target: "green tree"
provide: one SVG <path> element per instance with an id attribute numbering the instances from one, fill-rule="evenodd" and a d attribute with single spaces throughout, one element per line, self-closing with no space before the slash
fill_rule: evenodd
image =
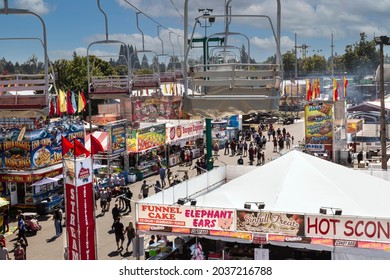
<path id="1" fill-rule="evenodd" d="M 288 51 L 282 56 L 283 59 L 284 78 L 291 78 L 295 76 L 295 55 L 293 51 Z"/>
<path id="2" fill-rule="evenodd" d="M 374 72 L 379 64 L 379 54 L 376 48 L 376 43 L 373 41 L 367 41 L 367 37 L 364 32 L 360 34 L 360 41 L 356 42 L 352 45 L 347 45 L 343 57 L 344 62 L 346 71 L 349 73 L 355 74 L 359 80 L 365 76 L 365 75 L 374 73 Z"/>

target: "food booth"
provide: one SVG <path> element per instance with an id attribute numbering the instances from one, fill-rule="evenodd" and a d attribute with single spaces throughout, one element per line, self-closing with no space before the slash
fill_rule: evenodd
<path id="1" fill-rule="evenodd" d="M 172 120 L 166 123 L 166 134 L 167 154 L 169 165 L 169 167 L 174 166 L 180 163 L 180 154 L 183 149 L 186 148 L 190 149 L 193 159 L 201 157 L 204 153 L 203 138 L 203 122 L 194 120 Z"/>
<path id="2" fill-rule="evenodd" d="M 138 129 L 127 128 L 127 149 L 129 153 L 129 176 L 135 174 L 137 180 L 141 180 L 146 177 L 158 173 L 158 164 L 166 165 L 165 157 L 165 139 L 166 137 L 165 124 L 160 124 L 142 123 Z"/>
<path id="3" fill-rule="evenodd" d="M 62 136 L 71 141 L 75 139 L 84 143 L 84 136 L 85 132 L 83 123 L 77 120 L 70 120 L 65 118 L 48 121 L 44 121 L 38 130 L 33 124 L 29 126 L 25 125 L 18 127 L 11 128 L 5 131 L 0 132 L 1 151 L 0 162 L 0 168 L 1 195 L 10 201 L 11 206 L 16 205 L 21 208 L 30 208 L 35 211 L 41 202 L 50 198 L 56 189 L 45 190 L 41 189 L 37 192 L 31 185 L 45 178 L 52 178 L 62 174 Z"/>

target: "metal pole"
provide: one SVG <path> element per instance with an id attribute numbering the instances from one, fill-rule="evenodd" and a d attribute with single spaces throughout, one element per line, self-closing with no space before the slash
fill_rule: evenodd
<path id="1" fill-rule="evenodd" d="M 294 46 L 295 52 L 295 78 L 297 78 L 298 74 L 298 70 L 297 55 L 297 47 L 298 49 L 297 42 L 297 35 L 295 32 L 295 48 Z"/>
<path id="2" fill-rule="evenodd" d="M 382 170 L 387 170 L 387 164 L 386 131 L 386 122 L 385 115 L 384 84 L 384 60 L 383 47 L 384 43 L 382 41 L 380 44 L 380 82 L 381 84 L 380 101 L 381 108 L 380 113 L 380 129 L 381 151 L 381 162 Z"/>

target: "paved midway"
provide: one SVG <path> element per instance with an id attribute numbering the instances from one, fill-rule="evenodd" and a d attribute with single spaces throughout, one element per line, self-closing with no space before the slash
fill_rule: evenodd
<path id="1" fill-rule="evenodd" d="M 27 260 L 63 260 L 64 247 L 66 246 L 65 234 L 57 238 L 55 236 L 54 222 L 51 215 L 48 215 L 39 217 L 42 228 L 36 235 L 27 237 L 29 245 L 27 248 Z M 96 212 L 97 234 L 97 248 L 99 260 L 119 260 L 125 258 L 130 259 L 134 259 L 129 252 L 123 251 L 119 253 L 116 246 L 114 234 L 111 231 L 111 226 L 113 222 L 111 210 L 104 215 L 100 215 L 100 206 Z M 298 140 L 302 141 L 304 136 L 304 123 L 302 119 L 293 124 L 284 126 L 289 133 L 294 136 L 295 140 L 293 147 L 298 144 Z M 268 142 L 265 149 L 266 161 L 267 162 L 278 157 L 280 154 L 272 152 L 273 148 L 272 142 Z M 6 237 L 7 243 L 7 247 L 11 252 L 10 254 L 13 260 L 13 242 L 15 244 L 17 235 L 11 231 Z M 238 158 L 237 156 L 232 157 L 223 155 L 223 149 L 219 153 L 219 160 L 224 163 L 231 165 L 235 165 Z M 133 199 L 137 200 L 142 182 L 140 181 L 129 185 L 133 194 Z M 170 169 L 175 173 L 179 170 L 189 170 L 189 178 L 195 177 L 196 171 L 193 169 L 188 169 L 190 167 L 176 166 Z M 130 215 L 123 216 L 122 222 L 126 227 L 129 222 L 135 219 L 134 203 L 132 203 L 132 211 Z M 157 176 L 151 176 L 146 178 L 149 185 L 154 184 L 159 177 Z M 276 130 L 279 126 L 282 130 L 283 125 L 279 124 L 274 124 Z M 244 160 L 244 164 L 248 166 L 248 156 Z M 16 224 L 14 221 L 11 225 L 11 229 L 15 228 Z M 145 236 L 145 242 L 149 241 L 150 236 Z M 178 172 L 180 178 L 184 173 Z M 124 247 L 126 248 L 127 240 L 125 239 Z M 114 199 L 111 203 L 111 208 L 114 204 Z M 153 193 L 153 188 L 151 188 L 151 196 Z M 131 244 L 128 251 L 132 250 Z M 216 165 L 219 163 L 216 160 Z"/>

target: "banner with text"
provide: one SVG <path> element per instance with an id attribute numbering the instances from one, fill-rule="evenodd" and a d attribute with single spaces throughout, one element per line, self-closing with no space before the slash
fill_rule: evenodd
<path id="1" fill-rule="evenodd" d="M 202 229 L 226 231 L 236 231 L 236 213 L 235 209 L 209 208 L 194 207 L 174 205 L 162 205 L 142 204 L 138 204 L 138 209 L 136 221 L 138 223 L 153 225 L 163 225 L 175 227 L 180 227 Z"/>
<path id="2" fill-rule="evenodd" d="M 303 236 L 304 232 L 304 216 L 299 214 L 293 214 L 273 212 L 261 211 L 242 211 L 238 210 L 237 213 L 237 231 L 243 231 L 265 233 L 269 233 L 289 235 L 296 236 Z"/>
<path id="3" fill-rule="evenodd" d="M 94 195 L 92 183 L 92 164 L 91 157 L 86 158 L 75 159 L 64 159 L 64 166 L 65 191 L 66 213 L 67 220 L 66 218 L 67 241 L 70 260 L 95 260 L 96 258 L 95 222 L 94 203 Z"/>
<path id="4" fill-rule="evenodd" d="M 203 137 L 203 122 L 201 121 L 194 121 L 192 122 L 179 124 L 169 127 L 167 125 L 166 132 L 166 136 L 167 142 L 173 142 L 179 140 L 192 138 L 190 137 L 199 137 L 199 138 Z"/>
<path id="5" fill-rule="evenodd" d="M 349 240 L 371 241 L 378 242 L 390 242 L 390 219 L 369 218 L 341 216 L 333 215 L 335 216 L 315 215 L 305 215 L 305 237 L 315 237 L 336 239 Z"/>

